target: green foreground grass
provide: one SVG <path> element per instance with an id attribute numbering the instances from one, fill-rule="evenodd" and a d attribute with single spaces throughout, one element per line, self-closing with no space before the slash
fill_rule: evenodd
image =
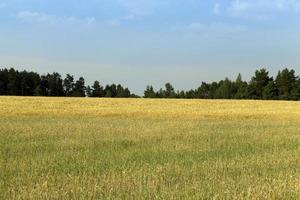
<path id="1" fill-rule="evenodd" d="M 1 97 L 0 102 L 0 199 L 300 199 L 300 102 L 249 101 L 164 100 L 126 99 L 94 99 Z"/>

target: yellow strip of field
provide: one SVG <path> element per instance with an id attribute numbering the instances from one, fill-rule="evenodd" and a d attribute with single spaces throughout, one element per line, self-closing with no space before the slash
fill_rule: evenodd
<path id="1" fill-rule="evenodd" d="M 300 102 L 274 101 L 197 100 L 130 99 L 57 98 L 15 97 L 0 97 L 0 199 L 300 199 Z"/>

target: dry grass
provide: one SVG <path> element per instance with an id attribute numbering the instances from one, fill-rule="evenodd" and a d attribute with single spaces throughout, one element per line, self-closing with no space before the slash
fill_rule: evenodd
<path id="1" fill-rule="evenodd" d="M 300 199 L 300 102 L 242 101 L 169 100 L 121 99 L 93 99 L 0 97 L 0 199 Z"/>

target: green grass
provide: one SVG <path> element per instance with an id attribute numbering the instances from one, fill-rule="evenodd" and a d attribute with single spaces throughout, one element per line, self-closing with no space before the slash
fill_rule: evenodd
<path id="1" fill-rule="evenodd" d="M 0 199 L 300 199 L 300 102 L 264 101 L 208 101 L 184 100 L 107 99 L 30 98 L 11 97 L 0 97 Z"/>

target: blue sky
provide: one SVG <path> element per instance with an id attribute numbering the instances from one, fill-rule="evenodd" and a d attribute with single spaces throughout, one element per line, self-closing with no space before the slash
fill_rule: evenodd
<path id="1" fill-rule="evenodd" d="M 70 1 L 54 0 L 0 0 L 0 65 L 10 67 L 33 70 L 43 73 L 57 71 L 63 74 L 71 72 L 77 77 L 84 76 L 89 84 L 93 80 L 100 80 L 103 84 L 115 82 L 129 86 L 135 92 L 141 94 L 146 85 L 151 84 L 158 88 L 168 81 L 179 89 L 195 88 L 203 81 L 219 80 L 225 77 L 235 78 L 238 72 L 242 73 L 244 79 L 249 79 L 256 68 L 263 67 L 268 68 L 273 76 L 281 67 L 291 67 L 300 73 L 300 0 L 150 0 L 74 0 Z"/>

